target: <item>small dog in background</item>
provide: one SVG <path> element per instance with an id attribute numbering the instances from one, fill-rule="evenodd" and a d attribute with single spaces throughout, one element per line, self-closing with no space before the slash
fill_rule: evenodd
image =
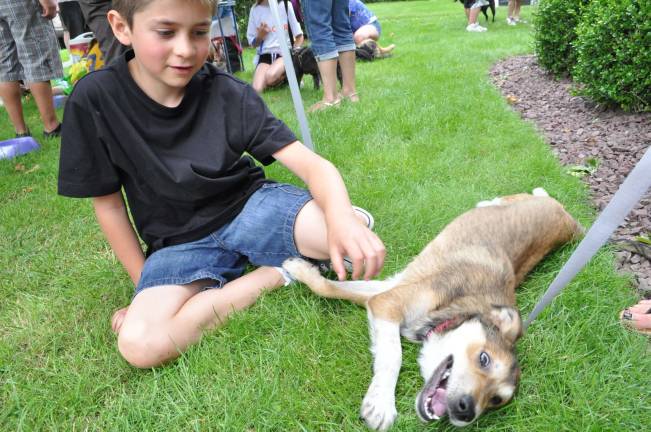
<path id="1" fill-rule="evenodd" d="M 446 416 L 454 426 L 465 426 L 477 419 L 485 410 L 503 406 L 513 398 L 519 381 L 520 369 L 516 358 L 515 345 L 522 332 L 522 322 L 516 305 L 515 290 L 530 270 L 553 249 L 580 236 L 584 231 L 571 215 L 542 189 L 538 188 L 531 194 L 518 194 L 481 202 L 473 209 L 459 216 L 446 226 L 402 272 L 385 281 L 331 281 L 324 278 L 314 266 L 298 258 L 286 260 L 283 266 L 294 278 L 306 284 L 315 293 L 323 297 L 345 299 L 367 307 L 373 362 L 373 376 L 360 410 L 361 416 L 371 428 L 385 431 L 392 425 L 396 417 L 395 391 L 402 360 L 400 335 L 422 345 L 418 361 L 425 383 L 415 400 L 416 413 L 424 422 L 432 422 Z"/>
<path id="2" fill-rule="evenodd" d="M 314 53 L 311 47 L 304 46 L 292 49 L 292 60 L 298 83 L 300 84 L 304 75 L 311 75 L 313 79 L 315 91 L 319 89 L 321 80 L 317 62 L 315 58 Z M 337 64 L 337 75 L 340 85 L 342 85 L 341 69 Z"/>

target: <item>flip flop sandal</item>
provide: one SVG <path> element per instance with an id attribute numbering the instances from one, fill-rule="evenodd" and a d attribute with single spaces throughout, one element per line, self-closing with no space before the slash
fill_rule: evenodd
<path id="1" fill-rule="evenodd" d="M 343 98 L 349 102 L 356 103 L 360 101 L 359 94 L 356 92 L 353 93 L 349 95 L 343 96 Z"/>
<path id="2" fill-rule="evenodd" d="M 628 309 L 625 309 L 621 316 L 621 319 L 625 326 L 630 329 L 643 334 L 651 336 L 651 329 L 640 329 L 636 327 L 632 324 L 633 316 L 632 312 Z M 643 314 L 644 315 L 651 314 L 651 307 Z"/>
<path id="3" fill-rule="evenodd" d="M 341 103 L 341 99 L 338 99 L 333 102 L 328 102 L 320 101 L 311 106 L 307 111 L 310 113 L 312 113 L 326 110 L 326 109 L 334 107 L 338 107 Z"/>

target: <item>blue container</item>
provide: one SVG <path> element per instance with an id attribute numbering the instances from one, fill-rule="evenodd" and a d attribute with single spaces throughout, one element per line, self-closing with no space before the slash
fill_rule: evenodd
<path id="1" fill-rule="evenodd" d="M 14 158 L 32 151 L 38 150 L 40 147 L 38 143 L 31 137 L 26 137 L 16 138 L 0 142 L 0 159 L 7 159 Z"/>
<path id="2" fill-rule="evenodd" d="M 65 95 L 55 95 L 54 97 L 53 95 L 53 100 L 54 108 L 56 109 L 60 108 L 64 106 L 67 100 L 67 96 Z"/>

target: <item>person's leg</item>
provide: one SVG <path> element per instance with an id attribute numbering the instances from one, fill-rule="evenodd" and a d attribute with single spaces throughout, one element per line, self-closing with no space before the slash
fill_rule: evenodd
<path id="1" fill-rule="evenodd" d="M 118 327 L 118 349 L 127 362 L 138 368 L 149 368 L 161 365 L 176 358 L 190 346 L 199 340 L 204 330 L 214 329 L 224 324 L 232 312 L 241 310 L 253 304 L 263 291 L 281 286 L 284 280 L 276 269 L 269 267 L 261 267 L 226 284 L 221 288 L 201 291 L 201 281 L 185 285 L 169 285 L 149 288 L 139 293 L 125 312 L 122 322 Z"/>
<path id="2" fill-rule="evenodd" d="M 506 20 L 508 25 L 515 25 L 516 23 L 514 19 L 514 17 L 516 6 L 517 0 L 510 0 L 508 1 L 507 14 L 507 18 Z"/>
<path id="3" fill-rule="evenodd" d="M 120 44 L 118 40 L 116 39 L 108 22 L 107 14 L 111 7 L 111 0 L 79 0 L 79 4 L 87 26 L 91 29 L 98 41 L 103 57 L 104 63 L 107 64 L 115 58 L 125 52 L 128 48 Z"/>
<path id="4" fill-rule="evenodd" d="M 370 24 L 368 24 L 359 28 L 354 34 L 354 41 L 357 46 L 363 41 L 367 39 L 372 39 L 378 41 L 380 36 L 378 32 L 376 27 Z"/>
<path id="5" fill-rule="evenodd" d="M 521 0 L 512 0 L 515 5 L 514 8 L 513 12 L 512 17 L 516 22 L 520 21 L 520 14 L 521 4 Z"/>
<path id="6" fill-rule="evenodd" d="M 339 63 L 341 68 L 342 80 L 342 95 L 350 101 L 353 102 L 359 102 L 359 97 L 356 89 L 355 66 L 356 58 L 354 50 L 350 51 L 339 52 Z"/>
<path id="7" fill-rule="evenodd" d="M 54 108 L 50 80 L 63 77 L 63 73 L 58 44 L 52 23 L 41 15 L 39 10 L 32 8 L 26 4 L 15 4 L 15 17 L 7 22 L 15 45 L 17 65 L 14 69 L 20 71 L 21 78 L 28 84 L 36 102 L 42 119 L 45 133 L 58 129 L 59 125 Z"/>
<path id="8" fill-rule="evenodd" d="M 53 101 L 53 95 L 50 81 L 45 81 L 41 82 L 33 82 L 28 84 L 31 92 L 34 97 L 41 118 L 43 123 L 45 132 L 49 133 L 55 130 L 59 127 L 59 122 L 57 119 Z"/>
<path id="9" fill-rule="evenodd" d="M 282 57 L 277 57 L 273 62 L 266 72 L 265 76 L 266 86 L 274 86 L 280 84 L 285 78 L 285 69 L 284 62 Z"/>
<path id="10" fill-rule="evenodd" d="M 28 130 L 24 120 L 19 81 L 14 81 L 12 82 L 4 82 L 0 83 L 0 97 L 3 101 L 6 110 L 17 135 L 27 133 Z"/>
<path id="11" fill-rule="evenodd" d="M 469 12 L 468 19 L 468 25 L 477 24 L 477 22 L 478 16 L 480 12 L 480 8 L 471 8 Z"/>
<path id="12" fill-rule="evenodd" d="M 321 78 L 324 92 L 322 100 L 310 108 L 309 111 L 315 111 L 329 106 L 336 105 L 339 101 L 339 97 L 337 87 L 337 58 L 319 61 L 318 60 L 317 64 Z"/>
<path id="13" fill-rule="evenodd" d="M 69 33 L 69 38 L 74 38 L 80 34 L 84 33 L 86 29 L 84 18 L 78 1 L 70 1 L 61 3 L 59 3 L 59 15 L 65 30 Z"/>
<path id="14" fill-rule="evenodd" d="M 269 64 L 264 63 L 260 62 L 256 67 L 254 74 L 252 85 L 254 89 L 257 93 L 261 93 L 265 90 L 266 86 L 266 73 L 270 66 Z"/>
<path id="15" fill-rule="evenodd" d="M 333 0 L 332 13 L 332 18 L 333 38 L 339 54 L 339 63 L 341 68 L 342 80 L 342 92 L 343 96 L 356 103 L 359 99 L 356 88 L 355 63 L 355 44 L 350 24 L 348 0 Z"/>
<path id="16" fill-rule="evenodd" d="M 323 95 L 322 100 L 308 109 L 308 111 L 317 111 L 337 104 L 339 100 L 337 89 L 337 60 L 338 54 L 337 47 L 334 40 L 332 22 L 332 0 L 303 0 L 302 5 L 305 22 L 310 38 L 312 42 L 311 47 L 315 55 L 323 86 Z M 352 30 L 350 37 L 352 41 Z"/>

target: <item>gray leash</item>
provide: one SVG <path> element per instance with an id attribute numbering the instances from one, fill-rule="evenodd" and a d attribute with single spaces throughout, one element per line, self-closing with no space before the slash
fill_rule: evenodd
<path id="1" fill-rule="evenodd" d="M 287 43 L 287 37 L 280 37 L 280 44 L 286 73 L 296 113 L 299 122 L 302 135 L 302 140 L 305 145 L 313 151 L 314 148 L 301 97 L 299 86 L 293 66 L 291 53 Z M 278 8 L 278 4 L 277 0 L 269 0 L 270 9 L 277 29 L 285 29 L 281 23 Z M 282 34 L 287 34 L 284 30 Z M 288 17 L 288 26 L 290 25 Z"/>
<path id="2" fill-rule="evenodd" d="M 620 225 L 631 210 L 651 186 L 651 146 L 624 181 L 610 202 L 594 223 L 576 249 L 562 268 L 550 286 L 529 315 L 524 325 L 525 330 L 544 308 L 549 305 L 552 301 L 562 290 L 590 260 L 596 253 L 600 247 L 604 245 L 616 228 Z"/>

